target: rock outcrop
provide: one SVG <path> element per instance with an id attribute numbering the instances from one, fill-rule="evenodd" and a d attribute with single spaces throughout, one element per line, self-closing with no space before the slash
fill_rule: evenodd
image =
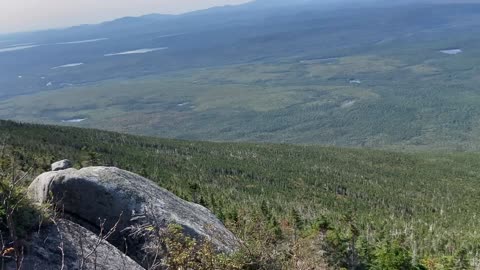
<path id="1" fill-rule="evenodd" d="M 205 239 L 209 241 L 221 252 L 234 252 L 238 247 L 238 241 L 232 233 L 205 207 L 182 200 L 149 180 L 136 174 L 112 167 L 89 167 L 78 170 L 69 169 L 44 173 L 35 179 L 30 186 L 28 192 L 30 198 L 39 203 L 54 202 L 59 210 L 60 208 L 77 223 L 95 232 L 99 225 L 101 220 L 105 220 L 103 228 L 107 231 L 116 226 L 116 232 L 108 241 L 120 249 L 125 246 L 125 238 L 128 242 L 129 250 L 137 250 L 136 254 L 126 253 L 138 262 L 142 261 L 143 254 L 138 254 L 148 243 L 148 239 L 133 239 L 128 232 L 128 228 L 151 225 L 165 229 L 171 223 L 181 225 L 188 236 L 201 240 Z"/>
<path id="2" fill-rule="evenodd" d="M 57 224 L 53 224 L 43 227 L 39 232 L 34 234 L 25 251 L 26 255 L 23 260 L 22 269 L 42 270 L 45 269 L 63 269 L 74 270 L 87 269 L 110 270 L 144 270 L 144 268 L 106 241 L 101 239 L 90 231 L 72 222 L 65 220 L 58 220 Z M 7 262 L 6 269 L 16 269 L 13 262 Z"/>
<path id="3" fill-rule="evenodd" d="M 64 170 L 70 168 L 72 168 L 72 162 L 70 160 L 66 159 L 64 160 L 58 161 L 52 164 L 51 166 L 51 170 L 54 171 Z"/>

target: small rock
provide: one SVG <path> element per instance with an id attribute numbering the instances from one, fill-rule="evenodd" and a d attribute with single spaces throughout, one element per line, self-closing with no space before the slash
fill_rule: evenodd
<path id="1" fill-rule="evenodd" d="M 68 169 L 72 167 L 72 162 L 70 160 L 66 159 L 64 160 L 58 161 L 52 164 L 51 167 L 52 171 L 57 171 L 64 170 Z"/>

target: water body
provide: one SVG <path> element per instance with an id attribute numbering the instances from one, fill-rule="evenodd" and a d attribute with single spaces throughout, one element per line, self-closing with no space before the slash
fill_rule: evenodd
<path id="1" fill-rule="evenodd" d="M 83 63 L 70 63 L 72 64 L 68 64 L 55 67 L 51 68 L 52 69 L 67 68 L 80 66 L 85 64 Z"/>
<path id="2" fill-rule="evenodd" d="M 313 59 L 301 60 L 300 63 L 303 64 L 326 64 L 335 63 L 337 62 L 339 58 L 335 57 L 330 57 L 332 58 L 323 58 Z"/>
<path id="3" fill-rule="evenodd" d="M 462 53 L 464 51 L 461 49 L 449 49 L 445 50 L 442 50 L 439 52 L 450 55 L 454 55 Z"/>
<path id="4" fill-rule="evenodd" d="M 77 118 L 73 119 L 63 120 L 60 122 L 65 123 L 79 123 L 84 121 L 88 119 L 86 118 Z"/>
<path id="5" fill-rule="evenodd" d="M 169 47 L 164 47 L 160 48 L 148 48 L 135 50 L 122 52 L 116 53 L 105 54 L 104 56 L 108 57 L 111 56 L 127 55 L 136 54 L 143 54 L 156 51 L 169 49 L 167 48 Z"/>
<path id="6" fill-rule="evenodd" d="M 28 49 L 40 46 L 38 45 L 22 45 L 20 46 L 12 46 L 4 48 L 0 48 L 0 53 L 2 53 L 16 51 Z"/>
<path id="7" fill-rule="evenodd" d="M 361 84 L 361 81 L 357 79 L 350 79 L 349 82 L 351 84 Z"/>
<path id="8" fill-rule="evenodd" d="M 5 47 L 18 47 L 23 46 L 38 45 L 34 43 L 20 43 L 18 44 L 10 44 Z"/>
<path id="9" fill-rule="evenodd" d="M 78 44 L 89 43 L 102 41 L 107 40 L 109 39 L 107 38 L 98 38 L 96 39 L 82 40 L 76 41 L 64 42 L 56 43 L 57 45 L 61 45 Z"/>
<path id="10" fill-rule="evenodd" d="M 179 33 L 177 34 L 171 34 L 158 36 L 155 38 L 161 38 L 174 37 L 178 36 L 185 35 L 185 33 Z"/>
<path id="11" fill-rule="evenodd" d="M 350 100 L 343 102 L 340 107 L 343 108 L 348 108 L 354 105 L 357 102 L 354 100 Z"/>

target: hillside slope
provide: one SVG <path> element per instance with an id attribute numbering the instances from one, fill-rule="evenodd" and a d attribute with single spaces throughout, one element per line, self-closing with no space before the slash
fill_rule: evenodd
<path id="1" fill-rule="evenodd" d="M 5 151 L 11 152 L 22 170 L 32 169 L 36 173 L 49 169 L 50 162 L 66 157 L 77 162 L 76 166 L 101 164 L 112 165 L 138 173 L 149 178 L 183 198 L 203 204 L 212 210 L 238 235 L 248 241 L 273 244 L 258 235 L 258 218 L 268 216 L 284 234 L 283 240 L 274 245 L 284 245 L 293 223 L 297 224 L 299 230 L 304 231 L 326 222 L 343 233 L 353 221 L 362 238 L 373 247 L 399 240 L 417 259 L 453 255 L 464 249 L 472 258 L 478 250 L 480 218 L 478 214 L 480 190 L 480 154 L 455 154 L 433 153 L 410 154 L 363 149 L 359 150 L 327 147 L 260 144 L 213 143 L 182 141 L 133 136 L 94 130 L 25 124 L 0 121 L 0 134 L 7 147 Z"/>

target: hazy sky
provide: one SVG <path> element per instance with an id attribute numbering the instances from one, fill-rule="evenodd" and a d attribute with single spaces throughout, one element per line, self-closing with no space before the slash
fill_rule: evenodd
<path id="1" fill-rule="evenodd" d="M 222 5 L 237 4 L 248 2 L 250 0 L 0 0 L 0 33 L 24 31 L 57 27 L 62 27 L 88 23 L 94 23 L 125 16 L 136 16 L 145 14 L 156 13 L 174 14 L 216 6 Z"/>

